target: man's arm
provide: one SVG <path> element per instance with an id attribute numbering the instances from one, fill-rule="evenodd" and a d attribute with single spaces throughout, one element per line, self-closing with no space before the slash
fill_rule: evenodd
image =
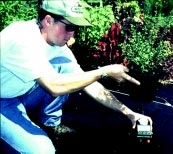
<path id="1" fill-rule="evenodd" d="M 62 74 L 54 73 L 56 74 L 51 74 L 47 73 L 47 76 L 41 77 L 38 79 L 37 80 L 38 83 L 44 87 L 54 96 L 62 95 L 62 94 L 74 92 L 78 90 L 82 89 L 87 86 L 100 79 L 103 74 L 106 74 L 112 78 L 119 81 L 126 80 L 127 80 L 134 83 L 135 84 L 140 84 L 139 82 L 132 77 L 127 74 L 126 75 L 127 68 L 122 65 L 118 64 L 113 64 L 115 65 L 110 65 L 102 67 L 99 69 L 94 70 L 86 72 L 77 73 Z"/>
<path id="2" fill-rule="evenodd" d="M 131 121 L 132 122 L 132 126 L 134 129 L 136 125 L 136 121 L 140 119 L 145 119 L 149 121 L 152 126 L 152 122 L 151 118 L 142 114 L 137 113 L 133 111 L 121 102 L 109 91 L 105 88 L 99 82 L 95 82 L 84 88 L 84 91 L 94 99 L 98 102 L 106 107 L 107 107 L 113 110 L 118 111 L 122 113 L 128 117 Z"/>
<path id="3" fill-rule="evenodd" d="M 99 80 L 101 75 L 99 70 L 95 70 L 93 71 L 83 72 L 79 73 L 75 73 L 59 74 L 58 73 L 54 74 L 48 74 L 47 76 L 41 77 L 38 80 L 37 78 L 37 82 L 50 92 L 52 95 L 56 97 L 57 96 L 62 95 L 67 93 L 71 93 L 79 90 L 82 89 L 92 83 L 98 80 Z"/>
<path id="4" fill-rule="evenodd" d="M 84 88 L 84 91 L 94 99 L 98 102 L 107 107 L 114 110 L 119 111 L 126 115 L 130 114 L 134 111 L 131 110 L 122 103 L 109 91 L 105 88 L 104 89 L 103 85 L 98 82 L 94 82 L 94 83 Z"/>

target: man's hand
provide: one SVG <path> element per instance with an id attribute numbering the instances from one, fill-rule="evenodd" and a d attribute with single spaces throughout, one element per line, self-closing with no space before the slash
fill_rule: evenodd
<path id="1" fill-rule="evenodd" d="M 152 129 L 152 123 L 153 125 L 152 119 L 148 116 L 134 112 L 131 114 L 127 115 L 130 120 L 131 120 L 132 124 L 132 128 L 135 129 L 136 125 L 136 123 L 137 121 L 143 119 L 141 120 L 145 120 L 149 122 L 151 126 Z"/>
<path id="2" fill-rule="evenodd" d="M 112 65 L 108 65 L 100 68 L 102 72 L 107 74 L 111 77 L 119 82 L 121 82 L 125 80 L 127 80 L 137 85 L 140 85 L 140 82 L 134 78 L 127 74 L 127 72 L 129 72 L 128 68 L 120 64 L 114 64 Z"/>

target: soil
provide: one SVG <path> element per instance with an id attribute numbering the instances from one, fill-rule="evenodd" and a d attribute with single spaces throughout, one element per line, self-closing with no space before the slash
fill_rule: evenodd
<path id="1" fill-rule="evenodd" d="M 152 153 L 161 154 L 173 154 L 173 88 L 173 84 L 165 86 L 159 86 L 155 99 L 150 102 L 141 103 L 132 101 L 128 95 L 121 89 L 117 88 L 114 89 L 114 93 L 116 97 L 133 110 L 146 115 L 150 116 L 153 120 L 153 134 L 149 144 L 145 138 L 139 139 L 136 135 L 136 130 L 132 130 L 131 123 L 127 118 L 127 117 L 118 112 L 113 111 L 97 103 L 91 98 L 87 95 L 81 91 L 71 94 L 69 101 L 65 104 L 63 108 L 63 112 L 62 123 L 76 130 L 77 134 L 71 138 L 66 136 L 59 139 L 56 146 L 57 150 L 56 154 L 67 154 L 71 153 L 78 154 L 125 154 L 129 153 L 138 154 L 154 154 Z M 10 153 L 11 147 L 0 142 L 2 147 L 7 151 L 3 154 L 18 154 L 16 153 Z"/>
<path id="2" fill-rule="evenodd" d="M 61 150 L 63 154 L 71 153 L 71 152 L 83 154 L 127 154 L 125 153 L 141 154 L 145 153 L 150 154 L 156 153 L 157 154 L 173 154 L 173 89 L 173 84 L 165 86 L 159 86 L 155 98 L 151 102 L 147 102 L 143 103 L 134 101 L 127 95 L 124 93 L 115 93 L 116 97 L 129 107 L 135 111 L 142 113 L 149 116 L 153 119 L 153 134 L 151 139 L 149 139 L 150 143 L 148 143 L 148 140 L 144 138 L 137 138 L 136 130 L 132 130 L 131 124 L 129 120 L 123 115 L 121 113 L 110 110 L 97 103 L 82 92 L 78 92 L 71 95 L 69 101 L 64 107 L 63 121 L 62 122 L 66 125 L 75 129 L 78 131 L 78 143 L 64 150 Z"/>

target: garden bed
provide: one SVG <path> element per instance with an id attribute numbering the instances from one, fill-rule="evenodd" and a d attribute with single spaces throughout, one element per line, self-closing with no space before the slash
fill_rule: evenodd
<path id="1" fill-rule="evenodd" d="M 131 128 L 131 124 L 127 118 L 123 115 L 117 112 L 108 109 L 96 103 L 90 98 L 82 92 L 75 93 L 71 95 L 70 102 L 65 105 L 64 110 L 63 122 L 67 125 L 77 129 L 81 136 L 81 140 L 75 152 L 81 153 L 83 154 L 88 153 L 92 154 L 96 153 L 103 154 L 101 153 L 112 154 L 125 154 L 127 150 L 129 153 L 132 152 L 135 154 L 139 154 L 138 148 L 140 149 L 140 153 L 145 153 L 170 154 L 173 150 L 173 121 L 170 119 L 173 119 L 173 97 L 172 93 L 173 89 L 173 85 L 172 84 L 168 85 L 160 85 L 155 98 L 152 102 L 143 103 L 137 102 L 133 102 L 128 95 L 124 95 L 127 93 L 119 92 L 115 94 L 121 101 L 135 111 L 151 116 L 153 120 L 153 136 L 150 144 L 140 142 L 136 137 L 134 132 Z"/>
<path id="2" fill-rule="evenodd" d="M 173 84 L 167 85 L 160 85 L 155 98 L 152 102 L 143 103 L 137 102 L 133 102 L 125 91 L 121 91 L 114 89 L 115 95 L 118 98 L 125 104 L 135 111 L 151 116 L 153 120 L 153 136 L 150 144 L 146 144 L 146 142 L 140 142 L 137 138 L 134 132 L 131 128 L 131 124 L 129 120 L 125 116 L 118 112 L 115 112 L 102 106 L 89 97 L 84 93 L 82 91 L 74 93 L 70 96 L 69 102 L 65 105 L 63 111 L 64 113 L 62 122 L 68 126 L 76 129 L 78 133 L 77 139 L 78 139 L 77 145 L 72 142 L 67 144 L 66 144 L 64 139 L 62 138 L 59 145 L 58 149 L 57 154 L 67 154 L 71 153 L 80 154 L 122 154 L 131 153 L 135 154 L 144 153 L 150 154 L 154 153 L 161 154 L 172 154 L 173 148 L 173 121 L 170 119 L 173 119 L 173 108 L 170 106 L 173 105 Z M 5 143 L 1 142 L 1 154 L 11 154 L 11 147 Z M 17 152 L 15 153 L 12 154 L 18 154 Z"/>

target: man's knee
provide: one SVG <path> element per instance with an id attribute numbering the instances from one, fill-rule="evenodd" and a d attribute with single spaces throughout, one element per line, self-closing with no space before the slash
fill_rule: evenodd
<path id="1" fill-rule="evenodd" d="M 38 143 L 32 148 L 31 147 L 32 152 L 30 153 L 35 154 L 55 154 L 55 148 L 52 142 L 49 138 L 41 138 L 43 139 L 39 139 L 41 140 L 36 142 Z"/>
<path id="2" fill-rule="evenodd" d="M 55 154 L 55 149 L 52 143 L 51 145 L 47 145 L 43 146 L 40 145 L 40 146 L 36 148 L 36 150 L 31 153 L 36 154 Z"/>
<path id="3" fill-rule="evenodd" d="M 18 150 L 20 153 L 33 154 L 55 154 L 55 148 L 51 140 L 47 137 L 40 136 L 42 137 L 37 136 L 34 141 L 33 139 L 27 142 L 27 145 L 25 145 L 18 149 Z"/>

